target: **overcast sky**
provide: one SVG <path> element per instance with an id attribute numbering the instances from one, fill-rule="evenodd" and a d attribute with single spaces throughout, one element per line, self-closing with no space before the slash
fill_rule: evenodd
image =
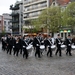
<path id="1" fill-rule="evenodd" d="M 11 7 L 9 6 L 13 4 L 17 1 L 22 1 L 20 0 L 0 0 L 0 15 L 2 15 L 4 13 L 10 13 L 11 11 L 9 8 Z"/>

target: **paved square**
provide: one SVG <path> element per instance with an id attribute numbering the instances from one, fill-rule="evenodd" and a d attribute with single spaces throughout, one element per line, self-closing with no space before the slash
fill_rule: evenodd
<path id="1" fill-rule="evenodd" d="M 53 57 L 48 57 L 47 58 L 46 53 L 41 57 L 43 58 L 38 58 L 33 55 L 34 56 L 27 58 L 29 59 L 22 58 L 22 55 L 18 54 L 20 55 L 17 57 L 16 56 L 7 54 L 6 51 L 2 51 L 1 48 L 1 43 L 0 46 L 0 75 L 75 75 L 75 51 L 72 51 L 73 56 L 66 56 L 65 53 L 65 49 L 62 53 L 62 57 L 57 56 L 53 55 Z"/>

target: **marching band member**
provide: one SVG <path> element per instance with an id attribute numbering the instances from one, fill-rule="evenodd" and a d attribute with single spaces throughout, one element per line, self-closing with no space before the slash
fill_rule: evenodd
<path id="1" fill-rule="evenodd" d="M 61 54 L 61 47 L 62 41 L 60 35 L 61 34 L 58 34 L 56 40 L 57 49 L 55 54 L 56 56 L 59 51 L 59 56 L 63 56 Z"/>
<path id="2" fill-rule="evenodd" d="M 5 36 L 1 38 L 2 44 L 2 50 L 4 50 L 5 52 L 6 46 L 7 43 L 6 42 L 6 37 Z"/>
<path id="3" fill-rule="evenodd" d="M 23 51 L 23 59 L 25 55 L 27 60 L 28 57 L 28 50 L 25 48 L 29 45 L 28 44 L 27 40 L 28 42 L 27 38 L 28 40 L 27 36 L 24 36 L 23 43 L 22 41 Z"/>
<path id="4" fill-rule="evenodd" d="M 51 51 L 52 42 L 51 35 L 48 35 L 47 43 L 48 49 L 47 56 L 48 56 L 50 52 L 50 57 L 52 57 L 52 49 Z"/>
<path id="5" fill-rule="evenodd" d="M 17 57 L 18 55 L 20 46 L 19 39 L 18 37 L 15 41 L 14 39 L 15 44 L 14 42 L 15 49 L 14 50 L 14 56 L 16 54 Z"/>
<path id="6" fill-rule="evenodd" d="M 39 58 L 41 57 L 40 54 L 40 43 L 41 45 L 40 38 L 41 40 L 40 36 L 39 38 L 40 34 L 36 34 L 38 35 L 34 38 L 35 45 L 36 43 L 36 47 L 35 58 L 37 54 Z"/>
<path id="7" fill-rule="evenodd" d="M 19 51 L 20 49 L 20 54 L 22 54 L 22 43 L 23 39 L 22 36 L 19 36 L 19 39 L 20 47 Z"/>
<path id="8" fill-rule="evenodd" d="M 68 55 L 71 56 L 72 56 L 71 50 L 72 40 L 70 35 L 68 35 L 68 37 L 66 39 L 67 50 L 66 55 L 70 54 Z"/>
<path id="9" fill-rule="evenodd" d="M 7 43 L 7 55 L 9 53 L 11 55 L 13 45 L 12 36 L 9 34 L 6 41 Z"/>

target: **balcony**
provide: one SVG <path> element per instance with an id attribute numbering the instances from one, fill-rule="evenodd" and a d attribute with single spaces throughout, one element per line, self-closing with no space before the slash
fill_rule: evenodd
<path id="1" fill-rule="evenodd" d="M 30 5 L 37 4 L 38 3 L 48 1 L 46 0 L 34 0 L 30 1 L 26 1 L 24 2 L 24 6 L 29 6 Z"/>

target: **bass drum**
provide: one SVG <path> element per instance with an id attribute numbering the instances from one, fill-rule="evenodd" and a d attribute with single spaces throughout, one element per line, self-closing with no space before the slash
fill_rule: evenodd
<path id="1" fill-rule="evenodd" d="M 75 50 L 75 45 L 72 45 L 71 48 L 73 50 Z"/>
<path id="2" fill-rule="evenodd" d="M 64 50 L 66 47 L 66 45 L 61 45 L 61 49 Z"/>
<path id="3" fill-rule="evenodd" d="M 53 50 L 57 49 L 56 48 L 56 45 L 52 45 L 51 48 Z"/>

